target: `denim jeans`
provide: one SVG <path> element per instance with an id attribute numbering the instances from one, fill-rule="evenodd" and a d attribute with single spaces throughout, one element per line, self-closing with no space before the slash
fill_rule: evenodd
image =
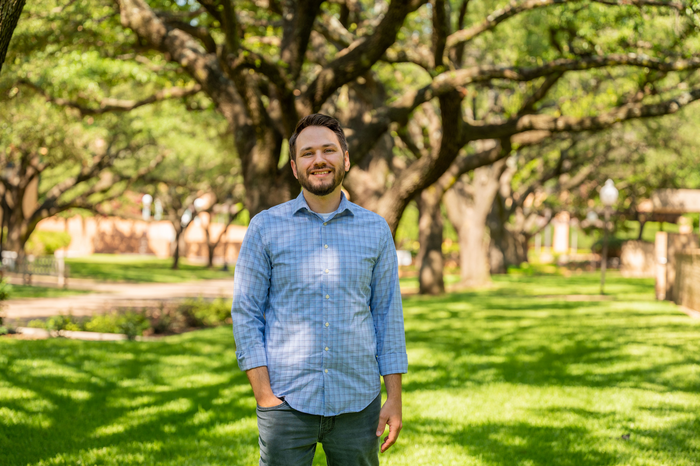
<path id="1" fill-rule="evenodd" d="M 330 417 L 302 413 L 290 407 L 286 401 L 280 405 L 268 408 L 256 407 L 259 432 L 260 466 L 307 466 L 312 464 L 318 441 L 323 445 L 329 466 L 378 466 L 379 439 L 376 434 L 381 406 L 381 394 L 376 399 L 365 409 L 356 413 L 348 413 Z"/>

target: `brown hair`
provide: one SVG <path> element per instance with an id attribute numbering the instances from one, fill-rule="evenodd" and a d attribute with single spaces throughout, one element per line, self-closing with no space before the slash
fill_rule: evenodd
<path id="1" fill-rule="evenodd" d="M 296 142 L 299 134 L 308 127 L 313 126 L 318 126 L 327 128 L 335 133 L 341 146 L 341 150 L 343 154 L 348 150 L 346 138 L 343 130 L 338 120 L 332 117 L 322 114 L 312 114 L 303 118 L 298 122 L 294 132 L 289 139 L 289 144 L 290 160 L 296 160 L 297 151 Z"/>

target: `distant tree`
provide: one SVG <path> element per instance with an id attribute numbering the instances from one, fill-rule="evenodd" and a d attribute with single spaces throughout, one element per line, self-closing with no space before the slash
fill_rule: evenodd
<path id="1" fill-rule="evenodd" d="M 221 134 L 225 129 L 218 127 L 211 128 L 207 126 L 208 119 L 190 118 L 187 127 L 179 129 L 172 137 L 173 154 L 158 167 L 140 178 L 136 186 L 140 191 L 153 195 L 154 202 L 160 202 L 166 219 L 172 223 L 174 234 L 174 246 L 172 250 L 173 269 L 178 269 L 180 257 L 186 252 L 181 250 L 183 236 L 189 226 L 195 221 L 202 222 L 207 242 L 208 265 L 213 266 L 214 251 L 224 237 L 228 228 L 241 211 L 245 192 L 241 181 L 240 164 L 231 154 L 229 138 L 223 138 Z M 213 235 L 212 225 L 215 219 L 224 223 L 223 228 L 219 235 Z M 195 206 L 195 201 L 198 197 L 202 199 L 203 205 Z M 163 134 L 167 134 L 176 128 L 166 128 Z M 171 123 L 177 125 L 182 122 L 175 120 Z"/>
<path id="2" fill-rule="evenodd" d="M 121 196 L 130 184 L 157 166 L 166 154 L 151 137 L 118 121 L 110 128 L 91 128 L 72 118 L 68 111 L 29 100 L 18 99 L 17 104 L 0 113 L 0 198 L 3 214 L 3 222 L 7 232 L 4 248 L 23 254 L 25 244 L 41 220 L 72 208 L 80 208 L 95 211 L 106 201 Z"/>

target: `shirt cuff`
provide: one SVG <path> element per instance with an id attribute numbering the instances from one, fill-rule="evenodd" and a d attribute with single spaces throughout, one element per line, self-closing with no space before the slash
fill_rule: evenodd
<path id="1" fill-rule="evenodd" d="M 406 353 L 391 353 L 383 355 L 377 357 L 379 371 L 381 376 L 398 373 L 407 373 L 408 366 L 407 355 Z"/>
<path id="2" fill-rule="evenodd" d="M 236 351 L 236 354 L 239 368 L 243 371 L 246 371 L 258 367 L 267 366 L 267 361 L 265 349 L 260 347 L 256 347 L 246 351 Z"/>

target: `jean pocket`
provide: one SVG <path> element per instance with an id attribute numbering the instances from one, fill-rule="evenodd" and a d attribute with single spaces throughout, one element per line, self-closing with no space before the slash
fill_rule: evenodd
<path id="1" fill-rule="evenodd" d="M 286 400 L 282 400 L 284 401 L 280 404 L 275 406 L 269 407 L 260 407 L 262 406 L 256 404 L 256 410 L 263 412 L 273 411 L 278 410 L 283 410 L 289 408 L 289 406 Z"/>

